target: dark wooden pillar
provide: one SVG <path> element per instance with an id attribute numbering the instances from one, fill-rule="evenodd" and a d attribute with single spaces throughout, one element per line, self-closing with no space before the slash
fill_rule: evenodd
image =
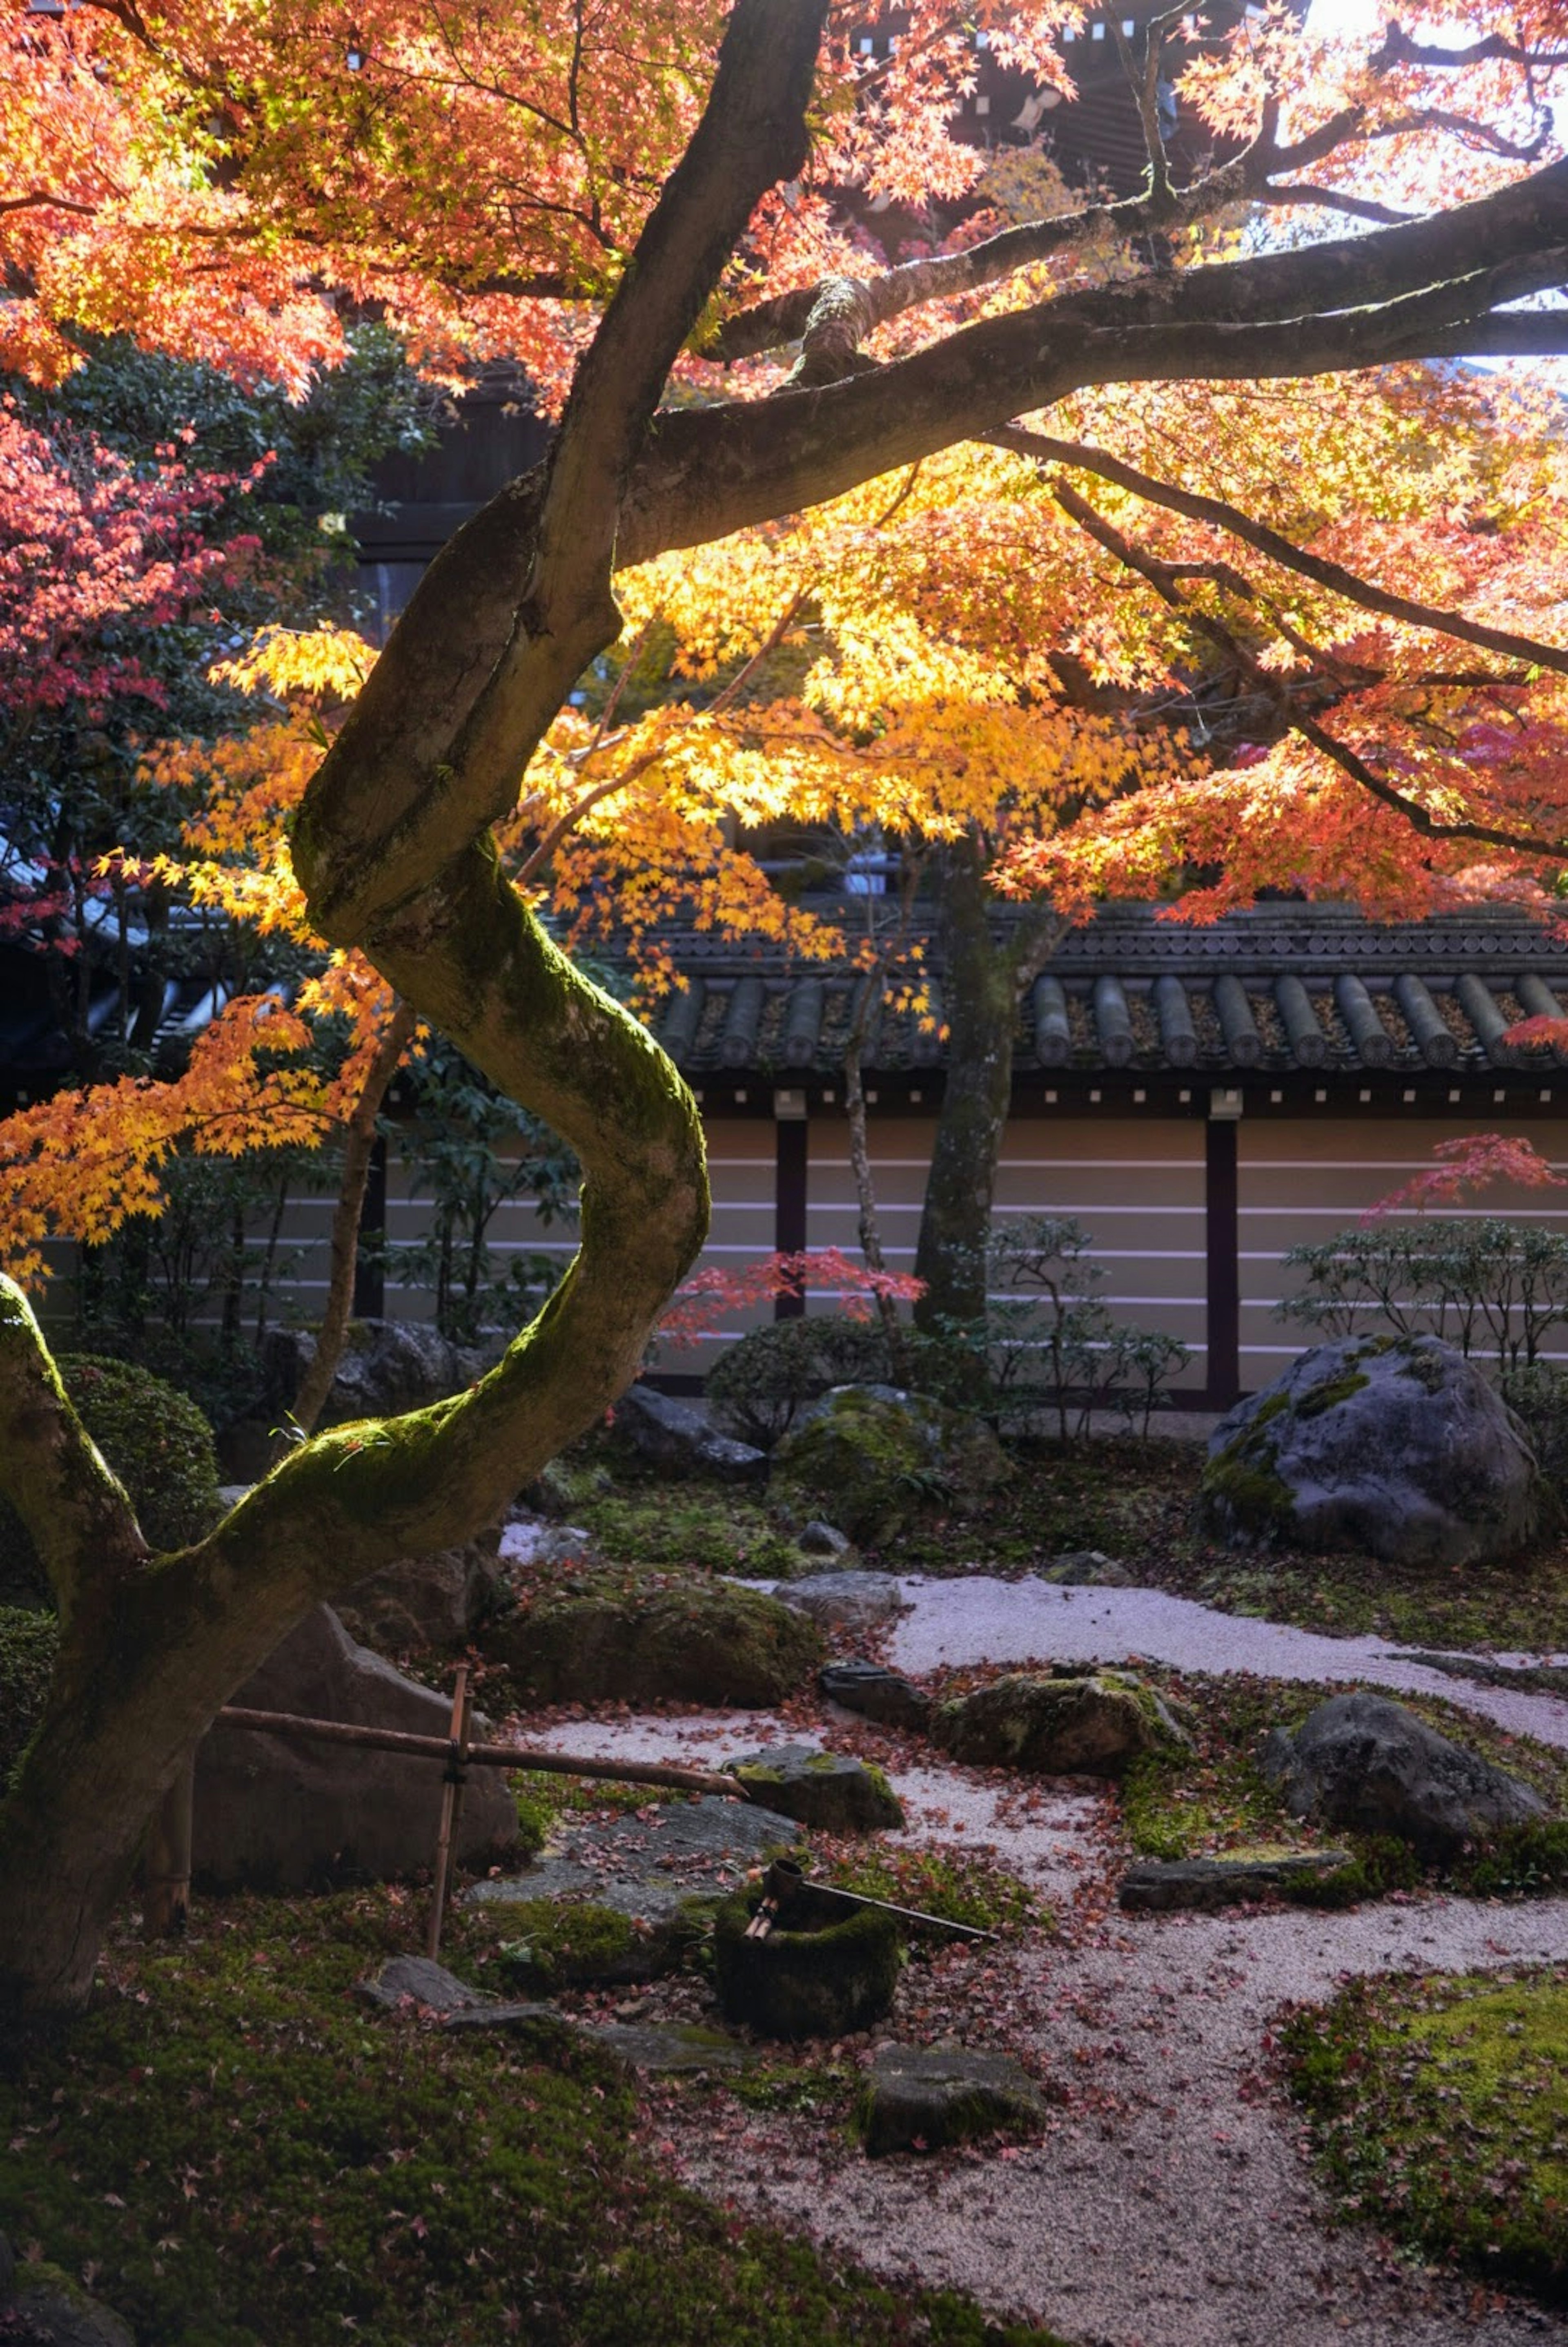
<path id="1" fill-rule="evenodd" d="M 384 1137 L 378 1137 L 373 1147 L 367 1179 L 360 1228 L 352 1310 L 357 1319 L 383 1319 L 385 1305 L 384 1243 L 386 1225 L 387 1182 L 387 1150 Z"/>
<path id="2" fill-rule="evenodd" d="M 1207 1401 L 1210 1408 L 1227 1409 L 1238 1397 L 1241 1390 L 1239 1364 L 1238 1124 L 1236 1114 L 1211 1114 L 1207 1123 L 1206 1192 Z"/>
<path id="3" fill-rule="evenodd" d="M 800 1253 L 807 1247 L 809 1132 L 803 1095 L 785 1093 L 775 1096 L 776 1157 L 774 1248 L 780 1254 Z M 781 1319 L 805 1316 L 807 1303 L 803 1294 L 783 1293 L 775 1299 L 775 1318 Z"/>

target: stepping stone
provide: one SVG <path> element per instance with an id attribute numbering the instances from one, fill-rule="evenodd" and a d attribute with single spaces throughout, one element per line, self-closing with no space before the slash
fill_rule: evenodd
<path id="1" fill-rule="evenodd" d="M 724 2032 L 689 2024 L 588 2024 L 566 2015 L 546 2003 L 499 2003 L 458 2010 L 447 2015 L 442 2026 L 456 2031 L 495 2030 L 538 2042 L 541 2049 L 572 2037 L 591 2043 L 629 2072 L 636 2071 L 667 2074 L 739 2071 L 753 2065 L 761 2055 Z"/>
<path id="2" fill-rule="evenodd" d="M 425 1957 L 400 1954 L 388 1960 L 376 1976 L 357 1983 L 356 1993 L 364 2002 L 392 2011 L 407 2000 L 443 2014 L 494 2004 L 496 2000 L 460 1981 L 447 1968 Z"/>
<path id="3" fill-rule="evenodd" d="M 923 2048 L 893 2044 L 878 2048 L 856 2117 L 868 2157 L 912 2148 L 936 2148 L 1003 2130 L 1027 2130 L 1038 2125 L 1045 2115 L 1039 2088 L 1021 2065 L 1008 2056 L 958 2048 Z"/>
<path id="4" fill-rule="evenodd" d="M 1350 1861 L 1350 1853 L 1341 1850 L 1318 1850 L 1276 1856 L 1142 1861 L 1130 1870 L 1120 1885 L 1119 1902 L 1125 1910 L 1141 1911 L 1214 1911 L 1332 1874 Z"/>
<path id="5" fill-rule="evenodd" d="M 787 1814 L 716 1795 L 649 1805 L 647 1811 L 585 1820 L 566 1834 L 564 1852 L 546 1858 L 514 1875 L 476 1882 L 462 1894 L 464 1903 L 504 1903 L 558 1897 L 585 1898 L 657 1922 L 692 1894 L 727 1893 L 764 1859 L 792 1847 L 799 1840 L 798 1822 Z"/>
<path id="6" fill-rule="evenodd" d="M 828 1664 L 819 1674 L 818 1687 L 825 1698 L 881 1725 L 914 1730 L 923 1729 L 931 1717 L 931 1700 L 905 1678 L 880 1665 L 853 1660 Z"/>
<path id="7" fill-rule="evenodd" d="M 779 1584 L 773 1594 L 779 1602 L 809 1617 L 820 1626 L 854 1629 L 869 1627 L 910 1610 L 897 1581 L 891 1575 L 857 1571 L 841 1571 L 816 1573 Z"/>
<path id="8" fill-rule="evenodd" d="M 804 1745 L 776 1746 L 732 1764 L 733 1773 L 771 1809 L 806 1824 L 834 1832 L 867 1831 L 903 1826 L 903 1812 L 883 1773 L 854 1758 Z"/>

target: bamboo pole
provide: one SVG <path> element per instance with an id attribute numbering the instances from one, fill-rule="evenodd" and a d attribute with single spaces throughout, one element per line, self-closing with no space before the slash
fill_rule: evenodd
<path id="1" fill-rule="evenodd" d="M 452 1744 L 443 1788 L 434 1868 L 433 1892 L 426 1953 L 433 1962 L 438 1956 L 465 1773 L 470 1703 L 469 1691 L 469 1665 L 465 1663 L 456 1665 L 451 1722 Z"/>
<path id="2" fill-rule="evenodd" d="M 615 1782 L 644 1783 L 749 1799 L 748 1788 L 734 1776 L 664 1764 L 612 1761 L 590 1756 L 543 1751 L 522 1746 L 475 1744 L 468 1748 L 466 1764 L 570 1775 Z M 447 1762 L 451 1756 L 450 1740 L 408 1732 L 232 1706 L 218 1712 L 214 1725 L 382 1750 Z"/>
<path id="3" fill-rule="evenodd" d="M 187 1758 L 155 1811 L 146 1849 L 143 1933 L 148 1939 L 173 1936 L 184 1932 L 188 1922 L 191 1864 L 194 1758 Z"/>

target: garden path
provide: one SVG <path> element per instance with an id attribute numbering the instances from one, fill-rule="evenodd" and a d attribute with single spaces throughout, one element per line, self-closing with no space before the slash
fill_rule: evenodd
<path id="1" fill-rule="evenodd" d="M 1493 1969 L 1514 1962 L 1568 1961 L 1568 1899 L 1505 1906 L 1430 1896 L 1390 1899 L 1338 1915 L 1297 1909 L 1217 1916 L 1125 1916 L 1105 1906 L 1105 1796 L 1064 1782 L 1022 1798 L 991 1774 L 894 1761 L 889 1770 L 911 1817 L 906 1838 L 985 1844 L 1057 1906 L 1063 1935 L 990 1952 L 992 2009 L 1061 2092 L 1042 2140 L 1003 2151 L 871 2162 L 800 2115 L 750 2113 L 739 2135 L 654 2111 L 662 2152 L 692 2184 L 746 2210 L 799 2226 L 880 2271 L 969 2290 L 992 2309 L 1040 2320 L 1085 2347 L 1511 2347 L 1545 2337 L 1568 2342 L 1568 2319 L 1395 2258 L 1368 2231 L 1335 2229 L 1303 2153 L 1299 2122 L 1268 2075 L 1270 2021 L 1284 2002 L 1328 1997 L 1348 1976 L 1392 1970 Z M 1121 1660 L 1132 1653 L 1180 1666 L 1327 1683 L 1353 1676 L 1446 1696 L 1516 1730 L 1568 1746 L 1568 1702 L 1439 1675 L 1380 1639 L 1330 1639 L 1151 1593 L 973 1579 L 906 1582 L 911 1609 L 891 1635 L 889 1660 L 906 1669 L 1041 1658 Z M 596 1722 L 594 1744 L 607 1754 L 721 1760 L 802 1732 L 799 1717 L 713 1713 Z M 975 1953 L 957 1949 L 933 1958 L 922 1993 L 936 2008 Z M 821 1715 L 825 1741 L 847 1715 Z"/>

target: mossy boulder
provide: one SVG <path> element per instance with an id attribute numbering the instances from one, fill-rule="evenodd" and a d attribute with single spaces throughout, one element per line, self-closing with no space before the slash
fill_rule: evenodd
<path id="1" fill-rule="evenodd" d="M 1028 1673 L 1010 1674 L 969 1695 L 937 1706 L 932 1717 L 931 1735 L 957 1759 L 972 1764 L 1009 1766 L 1046 1774 L 1119 1775 L 1132 1760 L 1146 1753 L 1185 1748 L 1191 1741 L 1158 1694 L 1130 1673 L 1105 1670 L 1048 1676 Z"/>
<path id="2" fill-rule="evenodd" d="M 928 1398 L 884 1386 L 842 1386 L 830 1391 L 784 1437 L 774 1452 L 771 1491 L 775 1501 L 802 1521 L 824 1513 L 856 1542 L 885 1543 L 908 1527 L 941 1510 L 964 1509 L 1009 1479 L 1013 1470 L 994 1433 L 983 1420 Z"/>
<path id="3" fill-rule="evenodd" d="M 801 1745 L 779 1746 L 732 1764 L 732 1771 L 746 1787 L 750 1798 L 771 1811 L 831 1833 L 855 1832 L 901 1828 L 904 1822 L 903 1811 L 882 1769 L 856 1758 Z"/>
<path id="4" fill-rule="evenodd" d="M 1211 1435 L 1198 1502 L 1200 1529 L 1230 1545 L 1363 1552 L 1390 1563 L 1448 1568 L 1512 1554 L 1539 1531 L 1551 1502 L 1522 1426 L 1476 1365 L 1436 1337 L 1360 1337 L 1310 1348 L 1266 1389 L 1234 1407 Z"/>
<path id="5" fill-rule="evenodd" d="M 878 2048 L 854 2121 L 869 2157 L 910 2149 L 931 2150 L 1001 2132 L 1016 2133 L 1036 2129 L 1045 2115 L 1040 2091 L 1021 2065 L 1006 2055 L 956 2047 L 921 2047 L 891 2044 Z"/>
<path id="6" fill-rule="evenodd" d="M 544 1594 L 481 1635 L 487 1657 L 508 1665 L 516 1694 L 533 1703 L 677 1700 L 769 1708 L 800 1686 L 824 1657 L 820 1635 L 807 1618 L 758 1592 L 698 1576 L 649 1578 L 587 1574 Z"/>
<path id="7" fill-rule="evenodd" d="M 126 1488 L 145 1536 L 154 1552 L 176 1551 L 205 1536 L 222 1515 L 213 1431 L 200 1410 L 184 1393 L 135 1364 L 107 1357 L 66 1354 L 56 1359 L 66 1393 L 93 1441 Z M 0 1501 L 0 1602 L 32 1604 L 49 1601 L 48 1583 L 33 1542 L 13 1508 Z"/>
<path id="8" fill-rule="evenodd" d="M 815 1897 L 809 1884 L 798 1891 L 789 1908 L 790 1929 L 775 1927 L 764 1939 L 748 1939 L 745 1933 L 761 1896 L 754 1891 L 725 1901 L 715 1917 L 714 1965 L 719 2004 L 726 2019 L 748 2024 L 764 2035 L 786 2039 L 836 2036 L 871 2026 L 891 2012 L 901 1967 L 901 1940 L 895 1918 L 871 1908 L 845 1916 L 842 1901 Z"/>

